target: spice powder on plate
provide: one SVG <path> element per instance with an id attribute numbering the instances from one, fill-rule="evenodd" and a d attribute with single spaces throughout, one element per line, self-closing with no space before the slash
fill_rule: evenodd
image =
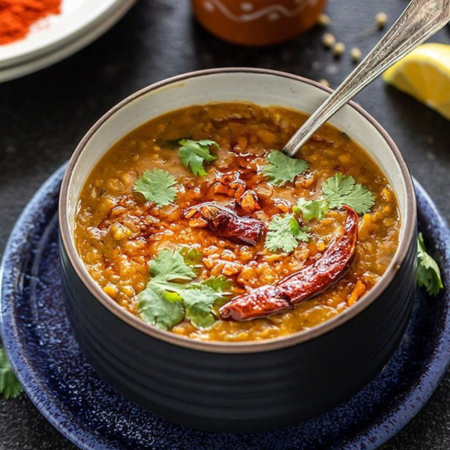
<path id="1" fill-rule="evenodd" d="M 28 34 L 31 26 L 37 21 L 51 14 L 60 14 L 62 0 L 0 0 L 0 45 L 8 44 L 15 41 L 22 39 Z"/>

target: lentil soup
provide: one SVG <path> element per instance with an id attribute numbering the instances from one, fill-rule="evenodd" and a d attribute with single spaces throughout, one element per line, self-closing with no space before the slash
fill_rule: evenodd
<path id="1" fill-rule="evenodd" d="M 247 341 L 274 338 L 309 329 L 337 315 L 361 299 L 385 272 L 397 249 L 400 227 L 400 218 L 396 197 L 385 176 L 369 155 L 346 135 L 327 124 L 302 148 L 298 160 L 285 162 L 279 150 L 306 119 L 302 113 L 275 106 L 263 108 L 249 103 L 225 103 L 189 107 L 165 114 L 141 126 L 116 143 L 102 158 L 89 176 L 80 197 L 75 226 L 75 239 L 77 250 L 91 276 L 110 297 L 130 312 L 158 326 L 154 311 L 143 310 L 142 303 L 159 295 L 165 312 L 177 305 L 191 283 L 199 302 L 205 289 L 215 301 L 206 313 L 211 320 L 201 322 L 192 318 L 204 304 L 188 302 L 174 312 L 179 316 L 168 329 L 174 333 L 206 341 Z M 274 310 L 278 314 L 229 316 L 224 314 L 227 303 L 250 298 L 246 305 L 255 306 L 254 295 L 267 287 L 284 286 L 293 275 L 319 266 L 348 229 L 351 211 L 355 217 L 355 241 L 352 252 L 326 285 L 318 283 L 315 291 L 299 300 L 287 301 L 285 292 L 279 294 L 287 306 Z M 183 256 L 186 266 L 193 267 L 176 280 L 167 275 L 163 282 L 170 288 L 155 288 L 161 277 L 161 264 L 169 264 L 168 257 L 176 252 Z M 153 187 L 148 177 L 145 191 L 141 186 L 146 174 L 165 178 L 151 201 L 146 195 Z M 222 291 L 213 292 L 212 284 L 204 281 L 214 279 L 224 282 Z M 219 212 L 226 220 L 218 225 L 209 210 Z M 348 192 L 348 204 L 335 198 Z M 155 287 L 146 295 L 153 278 Z M 356 195 L 361 197 L 359 204 L 353 201 Z"/>

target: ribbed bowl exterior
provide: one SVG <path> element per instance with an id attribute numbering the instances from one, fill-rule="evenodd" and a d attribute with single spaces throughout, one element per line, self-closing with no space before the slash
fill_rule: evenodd
<path id="1" fill-rule="evenodd" d="M 225 353 L 198 350 L 163 341 L 140 331 L 119 318 L 96 299 L 77 274 L 68 257 L 67 250 L 61 241 L 63 291 L 70 321 L 77 340 L 88 361 L 111 386 L 137 404 L 170 420 L 197 428 L 214 431 L 254 431 L 278 428 L 310 418 L 335 406 L 352 396 L 371 380 L 385 365 L 399 344 L 411 313 L 415 288 L 416 254 L 416 239 L 415 234 L 408 244 L 408 251 L 393 280 L 375 301 L 355 316 L 328 332 L 307 341 L 270 351 Z"/>

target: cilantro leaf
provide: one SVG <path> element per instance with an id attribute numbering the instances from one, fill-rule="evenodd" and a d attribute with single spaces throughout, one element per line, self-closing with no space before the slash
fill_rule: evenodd
<path id="1" fill-rule="evenodd" d="M 138 312 L 143 320 L 165 331 L 182 321 L 184 317 L 198 327 L 206 327 L 211 325 L 215 320 L 212 314 L 214 303 L 225 295 L 232 282 L 224 277 L 213 277 L 198 283 L 191 282 L 196 276 L 190 263 L 196 264 L 201 253 L 193 249 L 187 251 L 179 250 L 167 250 L 162 250 L 150 261 L 149 268 L 152 277 L 145 288 L 137 297 L 138 305 Z"/>
<path id="2" fill-rule="evenodd" d="M 203 254 L 196 249 L 194 248 L 183 247 L 180 251 L 180 252 L 183 257 L 186 264 L 191 267 L 198 267 L 203 258 Z"/>
<path id="3" fill-rule="evenodd" d="M 177 193 L 176 189 L 173 187 L 176 183 L 175 177 L 165 170 L 159 169 L 153 169 L 152 171 L 148 170 L 144 171 L 141 177 L 137 179 L 134 185 L 133 190 L 140 193 L 149 201 L 156 203 L 157 206 L 164 206 L 170 204 L 175 200 Z"/>
<path id="4" fill-rule="evenodd" d="M 162 281 L 185 280 L 189 280 L 195 278 L 195 272 L 186 263 L 181 253 L 176 250 L 164 249 L 159 252 L 150 262 L 149 266 L 152 276 Z"/>
<path id="5" fill-rule="evenodd" d="M 431 295 L 436 296 L 443 287 L 442 278 L 441 280 L 440 270 L 435 260 L 427 253 L 422 233 L 419 233 L 418 238 L 418 257 L 417 280 L 418 287 L 425 287 L 426 291 Z"/>
<path id="6" fill-rule="evenodd" d="M 264 176 L 268 177 L 270 183 L 279 186 L 283 185 L 289 181 L 294 181 L 295 177 L 307 171 L 308 165 L 306 161 L 292 158 L 277 150 L 272 150 L 266 157 L 268 164 L 264 167 L 263 172 Z"/>
<path id="7" fill-rule="evenodd" d="M 1 348 L 0 351 L 0 394 L 2 394 L 6 400 L 14 398 L 21 394 L 23 391 L 23 389 L 15 375 L 12 368 L 7 356 L 5 349 Z"/>
<path id="8" fill-rule="evenodd" d="M 183 293 L 183 298 L 186 308 L 186 319 L 190 320 L 193 325 L 197 327 L 204 328 L 211 326 L 214 322 L 214 307 L 217 301 L 228 295 L 232 284 L 233 283 L 223 275 L 218 277 L 211 277 L 197 284 L 192 284 L 190 288 Z"/>
<path id="9" fill-rule="evenodd" d="M 210 288 L 216 292 L 220 292 L 224 294 L 227 294 L 230 289 L 232 285 L 232 281 L 224 276 L 222 275 L 218 277 L 211 277 L 205 280 L 200 283 L 201 286 L 206 286 Z"/>
<path id="10" fill-rule="evenodd" d="M 265 247 L 269 250 L 274 252 L 280 249 L 288 253 L 292 252 L 298 245 L 299 241 L 306 242 L 309 240 L 309 234 L 306 228 L 301 228 L 293 214 L 287 214 L 283 216 L 279 214 L 273 218 L 269 225 L 265 243 Z"/>
<path id="11" fill-rule="evenodd" d="M 184 316 L 184 311 L 182 303 L 169 301 L 163 296 L 163 291 L 154 288 L 156 287 L 150 284 L 138 296 L 138 311 L 141 317 L 144 321 L 153 325 L 162 330 L 166 330 L 181 322 Z"/>
<path id="12" fill-rule="evenodd" d="M 295 213 L 301 212 L 304 221 L 308 221 L 314 218 L 322 220 L 329 209 L 329 206 L 327 201 L 323 199 L 315 200 L 306 200 L 303 198 L 299 198 L 297 205 L 292 208 Z"/>
<path id="13" fill-rule="evenodd" d="M 204 140 L 196 141 L 183 139 L 179 143 L 181 146 L 179 150 L 179 154 L 182 162 L 185 167 L 189 167 L 194 175 L 206 176 L 206 172 L 203 165 L 206 162 L 213 161 L 218 158 L 210 153 L 210 146 L 219 146 L 216 142 L 209 140 Z"/>
<path id="14" fill-rule="evenodd" d="M 230 289 L 231 291 L 232 281 L 223 275 L 222 275 L 217 277 L 211 277 L 199 283 L 200 286 L 209 288 L 216 292 L 221 294 L 216 300 L 213 305 L 210 311 L 214 317 L 220 318 L 220 314 L 219 310 L 222 305 L 229 301 L 229 298 L 226 298 L 231 294 Z"/>
<path id="15" fill-rule="evenodd" d="M 331 177 L 323 184 L 322 189 L 325 199 L 328 203 L 330 208 L 340 208 L 344 205 L 351 207 L 359 214 L 364 214 L 368 212 L 374 204 L 375 200 L 373 195 L 365 186 L 358 184 L 352 176 L 346 176 L 341 173 L 338 173 Z"/>
<path id="16" fill-rule="evenodd" d="M 184 309 L 182 303 L 176 302 L 174 297 L 169 301 L 166 295 L 166 291 L 175 292 L 180 299 L 180 293 L 175 291 L 176 283 L 169 283 L 174 280 L 180 280 L 187 281 L 192 279 L 196 276 L 192 268 L 187 265 L 182 255 L 178 251 L 166 249 L 160 251 L 150 262 L 149 266 L 152 277 L 145 288 L 137 297 L 138 307 L 138 312 L 143 320 L 154 325 L 160 329 L 165 330 L 172 327 L 181 321 L 184 316 Z"/>
<path id="17" fill-rule="evenodd" d="M 211 326 L 215 320 L 212 314 L 212 310 L 215 302 L 222 297 L 222 293 L 214 291 L 211 287 L 203 286 L 204 287 L 189 289 L 184 293 L 183 298 L 186 309 L 186 317 L 195 327 L 204 328 Z"/>

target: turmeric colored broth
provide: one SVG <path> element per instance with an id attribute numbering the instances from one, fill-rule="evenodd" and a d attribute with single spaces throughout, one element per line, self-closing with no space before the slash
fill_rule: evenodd
<path id="1" fill-rule="evenodd" d="M 374 194 L 375 204 L 368 213 L 360 218 L 356 256 L 350 268 L 339 282 L 314 298 L 301 303 L 293 310 L 263 319 L 246 322 L 217 321 L 208 329 L 198 329 L 185 320 L 170 331 L 195 339 L 219 341 L 247 341 L 274 338 L 311 328 L 337 315 L 356 302 L 374 286 L 391 261 L 398 245 L 400 221 L 396 198 L 384 175 L 374 161 L 345 134 L 330 126 L 323 127 L 301 151 L 301 158 L 309 163 L 308 171 L 282 187 L 271 186 L 261 172 L 267 162 L 264 157 L 271 149 L 281 149 L 306 118 L 302 113 L 278 107 L 260 107 L 246 102 L 194 106 L 169 113 L 150 121 L 124 137 L 105 154 L 88 178 L 80 196 L 75 232 L 77 250 L 92 277 L 110 297 L 132 313 L 138 315 L 136 298 L 150 280 L 148 261 L 164 248 L 189 247 L 198 249 L 204 256 L 198 275 L 199 280 L 223 274 L 233 280 L 232 297 L 248 292 L 252 288 L 275 283 L 298 270 L 314 256 L 325 251 L 336 236 L 342 234 L 346 213 L 331 209 L 321 221 L 314 219 L 308 223 L 312 236 L 308 243 L 300 243 L 292 253 L 272 252 L 264 248 L 264 236 L 254 247 L 215 236 L 208 228 L 192 228 L 182 212 L 188 207 L 207 201 L 226 202 L 226 195 L 214 193 L 214 185 L 220 174 L 238 172 L 249 188 L 256 192 L 261 210 L 247 215 L 259 219 L 266 225 L 274 215 L 289 211 L 299 198 L 314 199 L 320 195 L 323 182 L 338 172 L 352 176 Z M 133 191 L 133 185 L 145 169 L 164 168 L 176 177 L 178 193 L 174 205 L 158 207 Z M 206 166 L 207 177 L 195 176 L 181 163 L 175 142 L 183 138 L 213 140 L 220 145 L 210 150 L 219 158 Z"/>

